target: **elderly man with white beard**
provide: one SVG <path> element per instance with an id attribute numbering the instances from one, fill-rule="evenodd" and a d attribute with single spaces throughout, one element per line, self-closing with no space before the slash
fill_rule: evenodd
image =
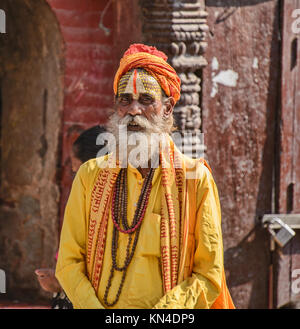
<path id="1" fill-rule="evenodd" d="M 166 61 L 167 57 L 155 48 L 140 44 L 134 44 L 125 52 L 114 80 L 115 110 L 108 123 L 108 129 L 116 138 L 116 152 L 89 161 L 82 165 L 75 178 L 65 212 L 56 271 L 56 276 L 75 308 L 137 308 L 142 309 L 157 308 L 234 308 L 227 286 L 224 272 L 220 206 L 217 189 L 209 167 L 204 159 L 193 160 L 180 153 L 170 137 L 173 127 L 173 109 L 180 96 L 180 80 L 175 71 Z M 140 149 L 146 151 L 140 153 L 137 159 L 132 154 L 136 155 L 134 147 L 129 141 L 135 137 L 140 140 Z M 120 131 L 126 132 L 128 140 L 120 135 Z"/>
<path id="2" fill-rule="evenodd" d="M 158 95 L 145 92 L 144 88 L 139 89 L 139 85 L 143 86 L 141 82 L 141 76 L 156 87 L 160 87 L 155 79 L 144 70 L 139 69 L 130 71 L 123 76 L 120 81 L 120 85 L 136 72 L 137 74 L 137 91 L 136 95 L 132 90 L 129 90 L 129 83 L 126 91 L 119 90 L 117 95 L 121 95 L 116 99 L 115 111 L 108 121 L 107 130 L 112 133 L 111 140 L 112 147 L 111 150 L 115 152 L 116 156 L 122 167 L 127 167 L 128 162 L 140 171 L 144 178 L 151 168 L 158 166 L 159 146 L 172 132 L 175 128 L 173 127 L 174 122 L 172 113 L 174 105 L 174 101 L 173 97 L 166 97 L 161 89 Z M 155 101 L 149 104 L 152 100 L 152 95 Z M 106 147 L 101 153 L 106 152 Z M 154 96 L 158 96 L 156 101 Z"/>

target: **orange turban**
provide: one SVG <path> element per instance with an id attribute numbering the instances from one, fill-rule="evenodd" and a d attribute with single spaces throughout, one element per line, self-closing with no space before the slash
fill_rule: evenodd
<path id="1" fill-rule="evenodd" d="M 180 79 L 177 74 L 173 67 L 169 65 L 166 61 L 167 57 L 163 52 L 159 51 L 154 47 L 147 46 L 142 44 L 132 44 L 129 48 L 124 54 L 120 62 L 120 65 L 114 79 L 114 91 L 115 95 L 117 94 L 118 84 L 121 78 L 124 74 L 132 69 L 137 68 L 142 68 L 152 75 L 156 79 L 167 96 L 172 96 L 176 103 L 180 97 Z"/>

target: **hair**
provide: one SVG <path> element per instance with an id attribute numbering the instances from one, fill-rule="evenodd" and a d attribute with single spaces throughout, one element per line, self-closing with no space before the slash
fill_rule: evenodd
<path id="1" fill-rule="evenodd" d="M 97 125 L 90 128 L 82 132 L 78 138 L 77 138 L 73 144 L 73 151 L 76 158 L 77 158 L 83 163 L 93 158 L 97 158 L 97 153 L 102 149 L 104 145 L 97 145 L 96 142 L 97 138 L 101 133 L 105 133 L 106 129 L 102 126 Z"/>

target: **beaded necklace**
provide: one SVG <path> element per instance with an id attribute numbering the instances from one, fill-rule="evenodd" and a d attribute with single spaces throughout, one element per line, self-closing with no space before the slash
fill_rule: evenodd
<path id="1" fill-rule="evenodd" d="M 110 274 L 103 299 L 106 306 L 113 306 L 118 302 L 124 283 L 128 267 L 133 257 L 136 247 L 142 223 L 148 203 L 152 185 L 152 181 L 155 169 L 151 168 L 144 181 L 137 205 L 133 220 L 131 225 L 128 224 L 127 215 L 127 168 L 122 168 L 119 173 L 114 188 L 112 202 L 112 218 L 114 226 L 113 229 L 111 254 L 112 252 L 112 266 L 110 272 Z M 123 266 L 118 266 L 116 259 L 118 244 L 119 232 L 129 235 L 126 251 L 125 261 Z M 121 282 L 116 296 L 113 302 L 109 303 L 107 299 L 114 274 L 114 271 L 123 272 Z M 134 233 L 135 235 L 133 240 Z"/>

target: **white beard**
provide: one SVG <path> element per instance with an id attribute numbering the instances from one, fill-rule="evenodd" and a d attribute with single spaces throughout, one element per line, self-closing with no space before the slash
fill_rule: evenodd
<path id="1" fill-rule="evenodd" d="M 152 123 L 143 116 L 135 116 L 127 115 L 121 119 L 116 112 L 110 118 L 107 127 L 108 131 L 112 133 L 116 140 L 116 147 L 117 157 L 122 167 L 126 167 L 129 162 L 133 167 L 138 168 L 158 167 L 159 163 L 159 147 L 161 139 L 171 130 L 164 118 L 160 116 L 155 116 Z M 141 131 L 127 131 L 128 124 L 134 122 L 144 129 Z"/>

